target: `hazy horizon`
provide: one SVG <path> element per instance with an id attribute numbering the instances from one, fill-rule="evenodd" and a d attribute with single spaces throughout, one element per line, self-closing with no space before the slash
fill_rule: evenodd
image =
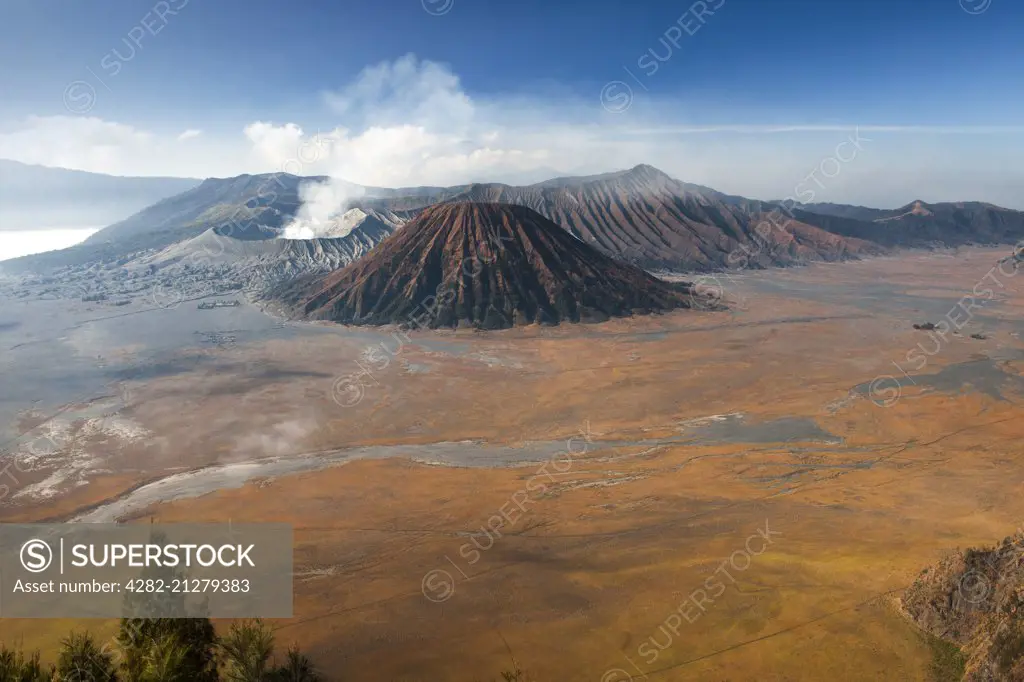
<path id="1" fill-rule="evenodd" d="M 529 185 L 557 178 L 599 175 L 607 173 L 627 171 L 640 163 L 630 167 L 597 169 L 591 172 L 542 169 L 510 172 L 510 177 L 497 176 L 471 177 L 463 181 L 437 185 L 442 187 L 476 183 L 487 184 L 495 183 L 514 186 Z M 930 203 L 984 202 L 1015 210 L 1024 210 L 1024 197 L 1019 201 L 1000 204 L 971 196 L 939 197 L 926 193 L 907 197 L 899 202 L 885 205 L 846 202 L 815 198 L 804 203 L 825 203 L 844 204 L 889 210 L 903 207 L 918 200 Z M 284 170 L 271 170 L 258 173 L 242 173 L 231 176 L 210 176 L 201 178 L 160 175 L 122 175 L 34 163 L 28 165 L 46 169 L 80 171 L 113 178 L 132 179 L 144 178 L 151 179 L 196 180 L 200 182 L 209 179 L 225 180 L 244 175 L 258 175 L 290 171 Z M 0 213 L 0 231 L 27 229 L 48 229 L 45 225 L 38 228 L 30 227 L 35 221 L 34 215 L 22 213 L 15 219 Z M 752 199 L 764 201 L 782 201 L 787 195 L 755 195 L 748 193 L 727 191 L 718 186 L 710 185 L 711 189 Z M 349 178 L 312 173 L 296 175 L 304 178 L 327 177 L 346 183 L 360 185 Z M 110 208 L 117 214 L 101 226 L 106 226 L 132 215 L 135 211 L 125 213 Z M 387 185 L 382 187 L 390 189 L 418 186 L 435 186 L 431 183 L 422 183 L 417 185 Z M 700 185 L 705 184 L 667 173 L 674 178 L 682 182 Z M 55 221 L 44 217 L 41 222 L 48 225 Z M 15 159 L 0 158 L 0 162 L 9 161 L 24 163 Z M 23 227 L 9 228 L 15 222 L 23 223 Z M 665 172 L 665 169 L 647 163 Z"/>
<path id="2" fill-rule="evenodd" d="M 75 227 L 59 226 L 54 227 L 39 228 L 31 230 L 0 230 L 0 261 L 66 248 L 80 243 L 104 227 Z"/>

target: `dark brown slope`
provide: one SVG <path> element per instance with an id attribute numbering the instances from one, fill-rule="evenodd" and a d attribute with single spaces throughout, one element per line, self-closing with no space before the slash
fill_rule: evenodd
<path id="1" fill-rule="evenodd" d="M 427 209 L 362 259 L 323 278 L 293 287 L 282 296 L 304 316 L 352 324 L 404 323 L 434 328 L 467 325 L 483 328 L 499 328 L 535 322 L 589 321 L 689 307 L 702 302 L 688 285 L 669 284 L 632 265 L 606 257 L 528 207 L 492 203 L 444 203 Z"/>
<path id="2" fill-rule="evenodd" d="M 835 260 L 882 252 L 881 248 L 862 240 L 833 234 L 804 222 L 776 216 L 773 223 L 766 223 L 768 205 L 738 203 L 729 199 L 740 199 L 681 182 L 652 167 L 644 165 L 625 171 L 578 178 L 560 178 L 524 187 L 495 184 L 476 184 L 453 196 L 435 197 L 436 201 L 508 203 L 530 207 L 608 255 L 650 268 L 710 270 L 732 267 L 764 267 L 820 260 Z M 407 201 L 401 207 L 410 208 Z"/>

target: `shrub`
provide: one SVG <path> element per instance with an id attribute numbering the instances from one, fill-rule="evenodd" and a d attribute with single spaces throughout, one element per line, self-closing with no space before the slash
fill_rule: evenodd
<path id="1" fill-rule="evenodd" d="M 48 671 L 44 670 L 40 663 L 40 652 L 34 652 L 26 658 L 21 649 L 10 649 L 0 644 L 0 682 L 49 682 L 55 676 L 52 668 Z"/>
<path id="2" fill-rule="evenodd" d="M 176 670 L 180 670 L 181 679 L 197 682 L 216 682 L 218 678 L 216 663 L 216 635 L 212 624 L 208 618 L 148 619 L 124 618 L 121 622 L 118 638 L 118 642 L 122 657 L 120 663 L 122 676 L 126 682 L 145 682 L 144 676 L 155 658 L 164 660 L 165 665 L 169 663 L 165 657 L 175 652 Z M 177 679 L 172 677 L 160 679 Z"/>
<path id="3" fill-rule="evenodd" d="M 273 651 L 274 636 L 269 627 L 257 619 L 232 624 L 228 633 L 221 639 L 220 646 L 223 662 L 223 677 L 234 682 L 268 682 L 271 673 L 270 662 Z"/>
<path id="4" fill-rule="evenodd" d="M 321 678 L 315 669 L 308 657 L 301 653 L 296 645 L 288 650 L 285 663 L 274 671 L 272 678 L 273 682 L 321 682 Z"/>
<path id="5" fill-rule="evenodd" d="M 92 635 L 87 632 L 73 632 L 62 640 L 56 667 L 56 678 L 62 682 L 116 682 L 117 676 L 111 655 L 97 647 Z"/>

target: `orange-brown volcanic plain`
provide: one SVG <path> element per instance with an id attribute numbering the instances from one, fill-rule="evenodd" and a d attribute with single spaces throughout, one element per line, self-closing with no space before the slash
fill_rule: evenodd
<path id="1" fill-rule="evenodd" d="M 929 680 L 932 653 L 926 641 L 892 604 L 917 573 L 952 547 L 996 542 L 1024 521 L 1022 446 L 1024 275 L 996 273 L 995 299 L 974 310 L 975 318 L 920 365 L 905 358 L 918 343 L 932 349 L 929 333 L 912 329 L 913 322 L 936 321 L 981 281 L 1007 250 L 975 249 L 749 274 L 720 280 L 732 312 L 680 311 L 656 317 L 553 328 L 418 333 L 394 356 L 362 359 L 373 375 L 358 403 L 344 408 L 331 398 L 336 379 L 360 372 L 356 363 L 373 338 L 341 330 L 214 351 L 236 371 L 201 369 L 134 384 L 125 414 L 154 435 L 148 442 L 108 454 L 110 471 L 52 501 L 3 507 L 3 521 L 69 517 L 138 483 L 203 465 L 368 445 L 481 441 L 480 447 L 550 441 L 565 444 L 552 460 L 507 468 L 439 466 L 398 458 L 368 459 L 155 506 L 134 518 L 176 521 L 287 521 L 295 526 L 295 618 L 274 623 L 281 648 L 298 641 L 331 680 L 493 680 L 517 664 L 533 680 L 702 680 Z M 71 622 L 0 621 L 3 639 L 43 647 L 65 634 Z M 692 607 L 660 629 L 696 590 L 704 590 L 703 610 Z M 726 560 L 723 592 L 709 581 Z M 114 624 L 92 621 L 88 626 L 108 634 Z M 512 521 L 492 521 L 503 509 Z"/>

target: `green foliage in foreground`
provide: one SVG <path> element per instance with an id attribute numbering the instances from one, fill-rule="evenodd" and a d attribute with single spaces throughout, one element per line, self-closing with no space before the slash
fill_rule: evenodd
<path id="1" fill-rule="evenodd" d="M 40 656 L 37 651 L 26 658 L 21 650 L 13 650 L 0 646 L 0 682 L 47 682 L 53 678 L 54 672 L 53 668 L 44 669 L 40 663 Z"/>
<path id="2" fill-rule="evenodd" d="M 117 639 L 106 645 L 100 644 L 87 632 L 73 632 L 63 639 L 54 665 L 44 668 L 40 663 L 40 652 L 27 655 L 20 649 L 0 644 L 0 682 L 220 682 L 320 682 L 321 678 L 308 658 L 296 648 L 290 648 L 281 666 L 273 659 L 274 637 L 271 628 L 259 620 L 236 622 L 223 637 L 218 638 L 209 619 L 122 619 Z"/>

